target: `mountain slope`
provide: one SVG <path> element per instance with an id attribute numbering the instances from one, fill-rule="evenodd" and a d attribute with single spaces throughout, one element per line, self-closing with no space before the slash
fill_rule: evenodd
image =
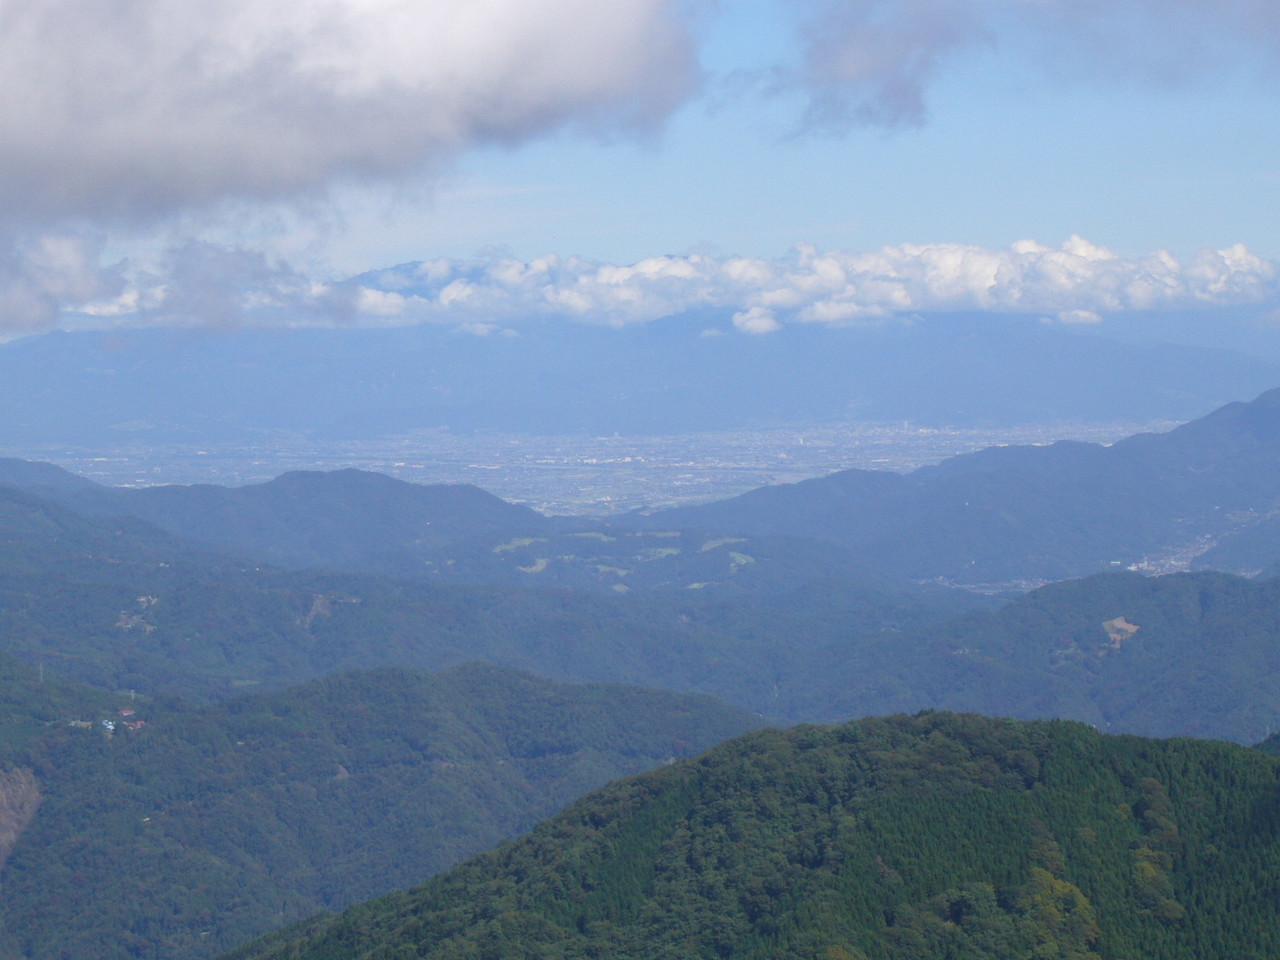
<path id="1" fill-rule="evenodd" d="M 161 529 L 171 536 L 254 563 L 323 568 L 447 582 L 535 587 L 549 586 L 603 592 L 698 589 L 749 594 L 781 591 L 814 580 L 842 579 L 859 586 L 901 592 L 905 586 L 881 574 L 832 543 L 783 537 L 683 537 L 676 531 L 616 531 L 588 518 L 544 517 L 527 508 L 505 502 L 471 485 L 419 485 L 364 471 L 291 472 L 265 483 L 235 488 L 210 485 L 171 485 L 131 489 L 100 486 L 52 465 L 0 458 L 0 483 L 90 517 L 122 524 L 129 517 Z"/>
<path id="2" fill-rule="evenodd" d="M 999 447 L 957 457 L 903 476 L 852 470 L 801 483 L 763 488 L 720 503 L 675 509 L 632 520 L 646 528 L 685 528 L 822 538 L 833 541 L 893 573 L 919 579 L 941 578 L 963 583 L 1060 579 L 1124 565 L 1184 561 L 1241 531 L 1280 505 L 1280 390 L 1272 390 L 1248 404 L 1234 403 L 1165 434 L 1134 436 L 1108 447 L 1065 441 L 1045 447 Z"/>
<path id="3" fill-rule="evenodd" d="M 931 628 L 855 638 L 833 644 L 807 662 L 819 667 L 788 688 L 788 695 L 804 694 L 811 717 L 827 718 L 927 708 L 976 711 L 1026 718 L 1060 717 L 1088 722 L 1104 730 L 1155 736 L 1202 736 L 1254 743 L 1280 728 L 1280 647 L 1280 580 L 1254 581 L 1217 573 L 1183 574 L 1152 578 L 1126 572 L 1061 582 L 1038 589 L 994 612 L 969 614 Z"/>
<path id="4" fill-rule="evenodd" d="M 13 751 L 6 769 L 21 772 L 42 799 L 33 820 L 20 832 L 3 873 L 6 894 L 0 906 L 0 953 L 40 960 L 59 958 L 203 957 L 293 918 L 340 906 L 420 880 L 521 830 L 600 784 L 706 748 L 761 723 L 714 700 L 631 688 L 556 684 L 492 667 L 469 665 L 435 676 L 393 669 L 335 676 L 298 689 L 196 709 L 175 703 L 127 702 L 130 714 L 91 715 L 92 728 L 80 729 L 61 723 L 30 748 Z M 116 723 L 111 737 L 98 720 Z"/>
<path id="5" fill-rule="evenodd" d="M 735 597 L 684 588 L 636 598 L 574 594 L 568 591 L 405 582 L 372 576 L 281 571 L 219 557 L 135 519 L 83 516 L 22 491 L 0 490 L 0 649 L 67 677 L 104 688 L 206 700 L 243 692 L 247 688 L 276 689 L 332 672 L 371 666 L 406 666 L 437 670 L 477 658 L 563 679 L 620 682 L 711 693 L 755 711 L 769 714 L 781 674 L 800 638 L 812 645 L 850 633 L 913 626 L 940 619 L 956 606 L 905 592 L 807 578 L 827 571 L 826 554 L 816 560 L 791 544 L 764 545 L 800 576 L 789 588 L 777 577 L 768 591 L 746 574 Z M 691 541 L 680 572 L 705 576 L 713 563 L 732 574 L 739 542 Z"/>
<path id="6" fill-rule="evenodd" d="M 426 884 L 280 934 L 235 953 L 236 958 L 325 960 L 470 957 L 773 960 L 790 957 L 896 960 L 1051 958 L 1078 960 L 1184 960 L 1191 957 L 1270 958 L 1280 946 L 1275 890 L 1280 889 L 1280 762 L 1257 751 L 1210 742 L 1107 738 L 1081 725 L 1058 722 L 1019 723 L 969 716 L 928 714 L 750 735 L 695 760 L 605 788 L 523 838 Z"/>
<path id="7" fill-rule="evenodd" d="M 782 590 L 752 589 L 746 576 L 738 593 L 680 590 L 608 598 L 560 591 L 399 582 L 375 577 L 262 570 L 196 554 L 168 554 L 179 543 L 136 521 L 84 519 L 19 493 L 6 502 L 19 532 L 0 554 L 21 559 L 0 573 L 0 648 L 54 673 L 113 690 L 214 700 L 251 689 L 276 689 L 336 671 L 380 665 L 438 670 L 477 658 L 563 680 L 620 682 L 712 694 L 739 707 L 789 721 L 835 722 L 869 714 L 939 708 L 1083 720 L 1109 730 L 1156 735 L 1199 735 L 1253 743 L 1280 727 L 1280 696 L 1271 680 L 1280 670 L 1273 638 L 1280 632 L 1280 583 L 1206 573 L 1155 578 L 1129 573 L 1104 575 L 1042 587 L 997 611 L 967 614 L 918 596 L 816 579 Z M 724 563 L 768 540 L 726 543 L 691 535 L 654 541 L 681 545 L 691 557 Z"/>
<path id="8" fill-rule="evenodd" d="M 130 489 L 99 486 L 50 465 L 0 459 L 0 484 L 18 487 L 87 515 L 136 517 L 175 535 L 262 562 L 296 566 L 360 568 L 402 550 L 427 551 L 461 539 L 507 530 L 540 530 L 547 527 L 546 519 L 526 507 L 510 504 L 471 485 L 428 485 L 407 483 L 379 474 L 351 469 L 329 472 L 295 471 L 268 482 L 237 487 L 206 485 L 172 485 Z"/>

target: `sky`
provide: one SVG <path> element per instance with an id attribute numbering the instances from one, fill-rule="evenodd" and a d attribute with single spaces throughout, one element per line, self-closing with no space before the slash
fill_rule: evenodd
<path id="1" fill-rule="evenodd" d="M 8 93 L 0 109 L 0 340 L 66 327 L 445 322 L 479 334 L 518 333 L 522 317 L 623 326 L 709 308 L 726 318 L 713 332 L 767 336 L 792 323 L 867 324 L 933 311 L 974 310 L 1092 328 L 1122 322 L 1127 312 L 1240 310 L 1271 323 L 1280 311 L 1280 4 L 1261 0 L 425 0 L 81 0 L 0 0 L 0 71 Z"/>

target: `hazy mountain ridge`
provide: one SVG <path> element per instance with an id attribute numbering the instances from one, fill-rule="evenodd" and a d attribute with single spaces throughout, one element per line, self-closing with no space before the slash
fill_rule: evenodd
<path id="1" fill-rule="evenodd" d="M 993 612 L 969 614 L 940 625 L 833 644 L 824 650 L 826 669 L 814 669 L 806 684 L 787 688 L 806 692 L 811 715 L 822 718 L 933 708 L 981 712 L 1025 718 L 1059 717 L 1087 722 L 1107 731 L 1159 736 L 1203 736 L 1253 744 L 1280 728 L 1280 694 L 1272 678 L 1280 671 L 1280 653 L 1273 639 L 1280 631 L 1280 580 L 1253 581 L 1220 573 L 1179 574 L 1161 577 L 1110 573 L 1048 585 Z M 822 664 L 824 657 L 814 656 L 809 663 Z"/>
<path id="2" fill-rule="evenodd" d="M 837 545 L 785 537 L 751 537 L 659 531 L 616 530 L 591 518 L 545 517 L 525 507 L 507 503 L 470 485 L 413 484 L 368 471 L 292 472 L 266 483 L 237 487 L 173 485 L 129 489 L 100 486 L 49 464 L 0 458 L 0 482 L 85 514 L 85 525 L 93 518 L 131 518 L 249 563 L 268 563 L 297 568 L 317 567 L 444 582 L 531 587 L 550 586 L 602 592 L 665 589 L 713 589 L 739 593 L 777 592 L 812 581 L 841 579 L 889 591 L 905 589 Z"/>
<path id="3" fill-rule="evenodd" d="M 1065 441 L 1045 447 L 994 448 L 960 456 L 900 477 L 854 470 L 796 484 L 764 488 L 723 502 L 658 512 L 631 520 L 647 528 L 666 526 L 735 530 L 755 536 L 781 532 L 836 541 L 865 561 L 906 577 L 973 583 L 1063 579 L 1120 566 L 1155 563 L 1181 552 L 1188 559 L 1243 531 L 1280 505 L 1280 391 L 1272 390 L 1248 404 L 1234 403 L 1165 434 L 1137 435 L 1108 447 Z"/>
<path id="4" fill-rule="evenodd" d="M 1106 447 L 1067 440 L 1042 447 L 992 447 L 902 475 L 852 469 L 795 484 L 761 488 L 728 500 L 601 521 L 584 518 L 548 518 L 470 487 L 411 484 L 364 471 L 298 472 L 246 487 L 166 486 L 128 490 L 102 487 L 22 461 L 0 461 L 0 479 L 88 513 L 137 516 L 181 536 L 254 560 L 456 581 L 619 591 L 713 586 L 752 592 L 826 577 L 889 584 L 893 578 L 1013 587 L 1125 567 L 1167 572 L 1222 557 L 1241 573 L 1266 569 L 1280 557 L 1265 546 L 1271 515 L 1280 505 L 1280 390 L 1273 390 L 1248 403 L 1233 403 L 1164 434 L 1139 434 Z M 660 536 L 682 539 L 640 544 L 635 538 Z M 827 543 L 805 548 L 804 539 Z"/>
<path id="5" fill-rule="evenodd" d="M 171 534 L 265 562 L 297 566 L 357 567 L 370 565 L 400 549 L 432 550 L 455 541 L 499 530 L 543 530 L 548 521 L 530 509 L 504 501 L 473 486 L 409 484 L 380 474 L 350 469 L 329 472 L 295 471 L 261 484 L 232 487 L 209 485 L 171 485 L 126 489 L 96 485 L 50 465 L 0 459 L 0 482 L 47 497 L 88 515 L 135 517 L 160 526 Z"/>
<path id="6" fill-rule="evenodd" d="M 998 960 L 1019 956 L 1112 960 L 1270 956 L 1277 946 L 1273 889 L 1280 880 L 1280 795 L 1276 794 L 1277 761 L 1257 751 L 1202 741 L 1104 737 L 1080 724 L 1028 723 L 934 713 L 751 735 L 718 747 L 703 758 L 607 787 L 522 838 L 424 885 L 275 935 L 232 954 L 237 958 L 336 960 L 415 957 L 437 960 L 475 956 L 665 958 L 712 956 L 733 958 L 838 957 L 855 960 L 933 960 L 945 956 Z"/>
<path id="7" fill-rule="evenodd" d="M 853 716 L 934 707 L 995 712 L 1022 717 L 1064 716 L 1130 732 L 1213 736 L 1253 742 L 1280 726 L 1280 703 L 1266 679 L 1280 669 L 1272 653 L 1279 602 L 1274 581 L 1252 582 L 1217 574 L 1151 579 L 1127 573 L 1054 584 L 997 611 L 946 622 L 961 610 L 928 596 L 818 577 L 822 565 L 803 567 L 804 542 L 786 543 L 801 554 L 790 569 L 809 574 L 791 583 L 743 578 L 739 592 L 680 590 L 602 597 L 562 590 L 418 583 L 351 574 L 274 571 L 221 560 L 167 559 L 151 539 L 139 558 L 129 558 L 126 537 L 104 548 L 101 521 L 84 521 L 97 547 L 71 550 L 74 566 L 61 560 L 0 576 L 0 621 L 9 651 L 56 672 L 109 688 L 217 699 L 257 687 L 274 689 L 334 671 L 379 665 L 439 669 L 477 658 L 565 680 L 622 682 L 713 694 L 732 704 L 780 719 L 830 722 Z M 758 541 L 685 534 L 655 540 L 690 557 L 727 564 Z M 568 533 L 510 549 L 513 558 L 561 541 L 580 541 L 582 552 L 627 542 L 617 530 L 615 543 Z M 60 558 L 75 543 L 69 518 L 48 549 Z M 1127 623 L 1136 632 L 1112 637 L 1107 623 Z"/>
<path id="8" fill-rule="evenodd" d="M 790 658 L 797 635 L 830 637 L 939 620 L 958 607 L 948 599 L 834 580 L 722 598 L 691 589 L 631 598 L 513 587 L 418 583 L 365 575 L 276 570 L 218 556 L 161 533 L 141 521 L 84 517 L 25 493 L 0 490 L 0 515 L 7 508 L 15 519 L 11 532 L 26 532 L 3 549 L 18 561 L 0 570 L 0 633 L 7 651 L 59 673 L 102 687 L 211 700 L 256 687 L 278 688 L 334 671 L 381 665 L 439 669 L 478 658 L 563 679 L 611 681 L 710 692 L 767 714 L 780 665 Z"/>
<path id="9" fill-rule="evenodd" d="M 1229 400 L 1280 383 L 1280 362 L 1229 351 L 1158 344 L 1136 345 L 1040 324 L 1035 317 L 936 315 L 877 328 L 815 329 L 793 326 L 765 337 L 701 335 L 726 323 L 727 315 L 703 313 L 618 329 L 552 321 L 523 325 L 519 337 L 478 337 L 438 324 L 376 329 L 328 328 L 53 333 L 0 345 L 0 406 L 10 414 L 0 429 L 0 446 L 55 442 L 100 445 L 108 438 L 148 437 L 149 442 L 254 445 L 281 433 L 333 439 L 368 436 L 372 424 L 384 435 L 426 428 L 542 433 L 657 434 L 836 419 L 904 420 L 941 427 L 1026 422 L 1024 411 L 1037 410 L 1039 420 L 1163 420 L 1195 417 Z"/>

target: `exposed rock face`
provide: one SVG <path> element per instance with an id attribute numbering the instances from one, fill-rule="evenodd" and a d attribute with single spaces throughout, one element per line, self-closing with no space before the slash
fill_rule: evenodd
<path id="1" fill-rule="evenodd" d="M 0 868 L 4 865 L 18 839 L 33 819 L 42 799 L 38 784 L 32 771 L 24 767 L 0 771 Z"/>

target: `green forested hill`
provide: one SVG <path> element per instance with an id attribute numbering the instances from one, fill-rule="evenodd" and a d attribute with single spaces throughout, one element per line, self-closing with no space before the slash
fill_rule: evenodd
<path id="1" fill-rule="evenodd" d="M 409 582 L 374 576 L 277 570 L 217 557 L 134 519 L 87 518 L 26 493 L 0 488 L 0 649 L 62 675 L 101 687 L 208 700 L 252 689 L 279 688 L 330 672 L 370 666 L 408 666 L 435 671 L 477 658 L 564 679 L 620 682 L 713 693 L 754 711 L 770 713 L 795 652 L 847 635 L 939 621 L 955 604 L 926 595 L 838 581 L 818 581 L 736 597 L 689 589 L 636 597 L 586 595 L 563 590 Z M 721 544 L 698 555 L 725 554 L 734 544 Z"/>
<path id="2" fill-rule="evenodd" d="M 974 711 L 1027 718 L 1060 717 L 1088 722 L 1108 731 L 1158 736 L 1203 736 L 1255 743 L 1280 728 L 1280 644 L 1280 580 L 1254 581 L 1219 573 L 1180 574 L 1156 578 L 1117 572 L 1042 587 L 994 612 L 970 614 L 927 629 L 859 638 L 835 645 L 810 662 L 827 662 L 826 671 L 809 674 L 807 687 L 814 716 L 830 718 L 928 708 Z"/>
<path id="3" fill-rule="evenodd" d="M 1257 751 L 1216 742 L 1106 737 L 1083 725 L 1063 722 L 1017 722 L 946 713 L 757 733 L 723 745 L 703 757 L 607 787 L 539 826 L 532 834 L 418 887 L 283 932 L 231 955 L 238 960 L 435 960 L 616 958 L 620 960 L 1014 960 L 1269 960 L 1280 954 L 1280 762 Z"/>
<path id="4" fill-rule="evenodd" d="M 0 486 L 0 568 L 5 574 L 58 572 L 63 575 L 101 579 L 108 575 L 119 578 L 145 571 L 156 576 L 189 558 L 207 568 L 230 565 L 224 560 L 168 535 L 144 521 L 128 517 L 88 518 L 54 501 L 12 487 Z"/>
<path id="5" fill-rule="evenodd" d="M 69 680 L 21 661 L 4 653 L 0 653 L 0 763 L 8 756 L 8 752 L 43 736 L 49 725 L 63 722 L 70 718 L 103 717 L 129 706 L 133 700 L 128 694 L 113 693 Z"/>
<path id="6" fill-rule="evenodd" d="M 1280 727 L 1280 688 L 1270 679 L 1280 673 L 1280 580 L 1253 581 L 1213 572 L 1153 578 L 1117 572 L 1049 585 L 996 610 L 957 616 L 935 597 L 818 578 L 780 590 L 732 593 L 685 590 L 612 597 L 557 590 L 398 581 L 381 577 L 258 568 L 199 553 L 141 523 L 80 517 L 17 492 L 0 504 L 9 510 L 8 563 L 0 564 L 0 649 L 61 676 L 113 690 L 210 700 L 251 690 L 278 689 L 336 671 L 388 665 L 437 670 L 478 659 L 564 680 L 618 682 L 712 694 L 739 707 L 787 721 L 839 722 L 850 717 L 932 708 L 1082 720 L 1114 732 L 1216 737 L 1254 743 Z M 730 552 L 741 544 L 720 544 L 704 553 Z"/>
<path id="7" fill-rule="evenodd" d="M 123 701 L 81 713 L 86 729 L 58 722 L 33 743 L 10 745 L 0 772 L 0 877 L 0 956 L 47 960 L 189 960 L 218 952 L 276 925 L 416 882 L 527 828 L 592 788 L 693 753 L 761 724 L 758 719 L 705 698 L 620 687 L 560 685 L 489 666 L 469 665 L 439 675 L 384 669 L 332 677 L 283 693 L 248 697 L 199 708 L 174 702 Z M 100 721 L 114 721 L 112 735 Z"/>

